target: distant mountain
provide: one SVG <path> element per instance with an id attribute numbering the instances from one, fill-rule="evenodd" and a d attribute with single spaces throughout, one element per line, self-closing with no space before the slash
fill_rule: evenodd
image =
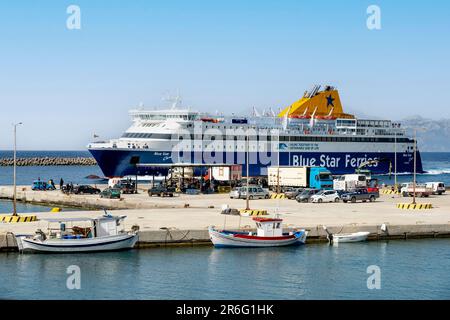
<path id="1" fill-rule="evenodd" d="M 425 118 L 416 114 L 415 116 L 408 117 L 402 120 L 396 120 L 400 122 L 404 128 L 423 128 L 426 130 L 424 131 L 417 130 L 418 146 L 420 151 L 431 152 L 450 152 L 450 119 L 444 119 L 436 120 Z M 359 111 L 349 108 L 349 113 L 354 114 L 357 118 L 364 119 L 382 119 L 372 115 L 365 114 Z M 408 129 L 408 134 L 412 137 L 414 133 L 412 129 Z"/>
<path id="2" fill-rule="evenodd" d="M 420 151 L 433 152 L 450 152 L 450 119 L 445 119 L 435 120 L 424 118 L 420 116 L 413 116 L 400 120 L 402 126 L 412 128 L 423 128 L 424 131 L 417 130 L 417 137 Z M 413 131 L 408 129 L 408 133 L 412 135 Z"/>

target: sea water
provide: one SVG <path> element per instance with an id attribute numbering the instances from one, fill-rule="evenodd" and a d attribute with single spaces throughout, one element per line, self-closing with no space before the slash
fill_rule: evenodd
<path id="1" fill-rule="evenodd" d="M 450 268 L 450 239 L 431 239 L 427 240 L 403 240 L 334 245 L 312 244 L 298 247 L 243 249 L 216 249 L 212 247 L 149 249 L 110 253 L 46 255 L 9 253 L 0 255 L 0 274 L 8 274 L 0 282 L 0 299 L 202 299 L 271 299 L 282 300 L 305 299 L 450 299 L 450 278 L 447 273 Z M 76 274 L 80 289 L 73 289 L 73 270 L 79 270 Z"/>

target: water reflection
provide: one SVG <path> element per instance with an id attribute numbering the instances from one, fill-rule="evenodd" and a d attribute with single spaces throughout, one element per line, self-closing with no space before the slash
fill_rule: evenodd
<path id="1" fill-rule="evenodd" d="M 13 299 L 300 299 L 405 299 L 450 298 L 450 279 L 447 275 L 450 264 L 449 239 L 376 242 L 341 245 L 337 247 L 320 244 L 313 244 L 300 247 L 244 249 L 184 248 L 158 249 L 111 253 L 66 255 L 34 255 L 0 254 L 0 273 L 9 275 L 0 281 L 0 298 Z M 81 268 L 82 290 L 71 291 L 66 288 L 67 268 L 71 265 L 77 265 Z M 382 290 L 367 290 L 367 268 L 370 264 L 381 267 Z"/>

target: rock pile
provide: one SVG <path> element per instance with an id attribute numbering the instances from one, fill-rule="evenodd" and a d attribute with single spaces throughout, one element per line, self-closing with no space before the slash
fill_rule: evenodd
<path id="1" fill-rule="evenodd" d="M 35 157 L 33 158 L 17 158 L 17 166 L 94 166 L 98 164 L 94 158 L 81 157 L 73 158 L 48 157 L 39 158 Z M 2 158 L 0 161 L 0 166 L 14 166 L 14 158 Z"/>

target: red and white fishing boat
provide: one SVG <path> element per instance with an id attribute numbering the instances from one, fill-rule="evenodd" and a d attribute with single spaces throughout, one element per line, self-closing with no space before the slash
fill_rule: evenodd
<path id="1" fill-rule="evenodd" d="M 257 229 L 257 233 L 249 232 L 244 232 L 221 230 L 214 229 L 214 227 L 209 227 L 209 232 L 210 238 L 215 247 L 270 247 L 296 245 L 306 244 L 307 233 L 304 229 L 287 233 L 283 233 L 282 224 L 283 219 L 275 218 L 266 218 L 256 217 L 252 219 L 256 222 Z"/>

